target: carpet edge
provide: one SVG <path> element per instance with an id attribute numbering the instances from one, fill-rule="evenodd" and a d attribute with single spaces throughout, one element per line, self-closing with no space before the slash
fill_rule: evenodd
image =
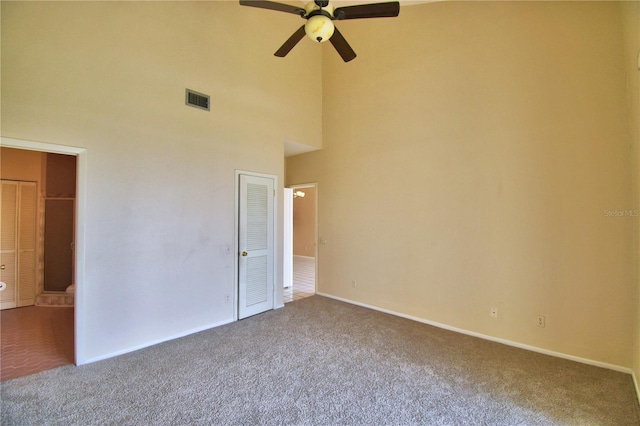
<path id="1" fill-rule="evenodd" d="M 235 322 L 235 319 L 227 319 L 214 323 L 181 332 L 168 337 L 151 341 L 143 344 L 102 355 L 93 358 L 85 359 L 82 363 L 78 363 L 75 365 L 84 365 L 104 360 L 129 353 L 155 345 L 173 340 L 193 334 L 214 328 Z"/>
<path id="2" fill-rule="evenodd" d="M 636 388 L 636 395 L 640 402 L 640 388 L 637 383 L 633 370 L 630 368 L 563 353 L 550 350 L 530 345 L 475 332 L 441 323 L 375 306 L 321 292 L 316 292 L 317 295 L 385 313 L 426 324 L 443 329 L 503 344 L 514 347 L 564 359 L 607 369 L 632 375 Z"/>

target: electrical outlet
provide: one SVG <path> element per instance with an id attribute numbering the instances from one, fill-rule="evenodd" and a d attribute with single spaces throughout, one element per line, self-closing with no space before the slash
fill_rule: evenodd
<path id="1" fill-rule="evenodd" d="M 491 312 L 490 314 L 492 318 L 497 318 L 498 316 L 498 309 L 497 307 L 493 307 L 491 308 Z"/>
<path id="2" fill-rule="evenodd" d="M 537 317 L 537 323 L 538 327 L 545 327 L 545 317 L 541 315 L 540 315 L 538 316 Z"/>
<path id="3" fill-rule="evenodd" d="M 357 280 L 353 279 L 355 280 L 352 280 L 352 286 L 353 288 L 357 288 Z"/>

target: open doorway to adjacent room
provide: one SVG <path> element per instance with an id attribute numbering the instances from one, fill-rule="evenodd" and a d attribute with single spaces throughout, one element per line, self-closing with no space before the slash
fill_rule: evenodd
<path id="1" fill-rule="evenodd" d="M 0 291 L 2 333 L 0 346 L 2 352 L 1 381 L 64 365 L 74 363 L 74 347 L 75 251 L 77 164 L 77 156 L 28 149 L 10 148 L 3 146 L 0 151 L 2 186 L 2 267 L 0 275 L 4 290 Z"/>
<path id="2" fill-rule="evenodd" d="M 284 303 L 290 302 L 316 294 L 317 258 L 317 184 L 305 184 L 292 186 L 285 191 L 285 197 L 290 197 L 291 205 L 288 209 L 285 204 L 285 229 L 285 239 L 287 239 L 287 228 L 291 234 L 290 248 L 286 249 L 287 245 L 285 241 L 285 280 L 283 298 Z M 290 272 L 290 278 L 287 278 L 287 268 Z M 286 266 L 289 261 L 291 266 Z"/>

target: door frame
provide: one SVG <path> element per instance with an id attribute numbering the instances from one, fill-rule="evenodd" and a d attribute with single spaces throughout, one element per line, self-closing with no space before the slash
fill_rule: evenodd
<path id="1" fill-rule="evenodd" d="M 76 182 L 76 196 L 74 234 L 75 261 L 74 270 L 75 281 L 76 285 L 74 307 L 74 351 L 75 365 L 83 365 L 86 359 L 83 351 L 85 331 L 84 327 L 85 321 L 84 309 L 85 253 L 86 249 L 85 242 L 85 231 L 84 227 L 86 211 L 87 152 L 85 148 L 69 146 L 33 141 L 0 137 L 0 146 L 11 148 L 69 155 L 74 155 L 77 159 Z"/>
<path id="2" fill-rule="evenodd" d="M 317 181 L 313 183 L 309 183 L 297 184 L 287 186 L 287 188 L 291 188 L 295 193 L 296 188 L 297 189 L 313 187 L 315 195 L 314 206 L 314 214 L 315 216 L 314 221 L 314 233 L 315 243 L 314 247 L 315 269 L 314 292 L 317 293 L 318 291 L 318 259 L 319 249 L 318 222 L 319 224 L 318 215 L 318 186 Z M 291 221 L 294 220 L 292 215 Z M 293 249 L 292 251 L 292 259 L 293 257 Z"/>
<path id="3" fill-rule="evenodd" d="M 278 225 L 281 218 L 279 214 L 279 198 L 280 188 L 278 184 L 278 176 L 270 174 L 235 169 L 235 173 L 234 227 L 234 288 L 233 319 L 238 322 L 239 312 L 238 306 L 239 300 L 239 224 L 240 202 L 240 175 L 244 175 L 264 178 L 273 179 L 275 195 L 273 200 L 274 234 L 274 245 L 273 268 L 274 273 L 273 294 L 273 309 L 283 307 L 283 296 L 282 283 L 278 284 L 280 273 L 279 261 L 282 259 L 282 251 L 280 243 L 282 239 Z"/>

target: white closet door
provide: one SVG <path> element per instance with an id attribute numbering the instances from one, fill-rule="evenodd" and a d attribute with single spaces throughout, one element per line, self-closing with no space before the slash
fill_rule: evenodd
<path id="1" fill-rule="evenodd" d="M 0 280 L 6 284 L 6 289 L 0 293 L 0 309 L 5 309 L 33 305 L 35 301 L 36 279 L 36 244 L 37 194 L 36 183 L 29 182 L 2 181 L 1 191 L 2 205 L 0 232 L 0 263 L 4 269 L 0 269 Z"/>
<path id="2" fill-rule="evenodd" d="M 274 179 L 245 175 L 240 175 L 239 239 L 239 258 L 238 262 L 239 292 L 239 298 L 238 315 L 240 319 L 273 309 L 275 240 L 274 235 Z"/>

